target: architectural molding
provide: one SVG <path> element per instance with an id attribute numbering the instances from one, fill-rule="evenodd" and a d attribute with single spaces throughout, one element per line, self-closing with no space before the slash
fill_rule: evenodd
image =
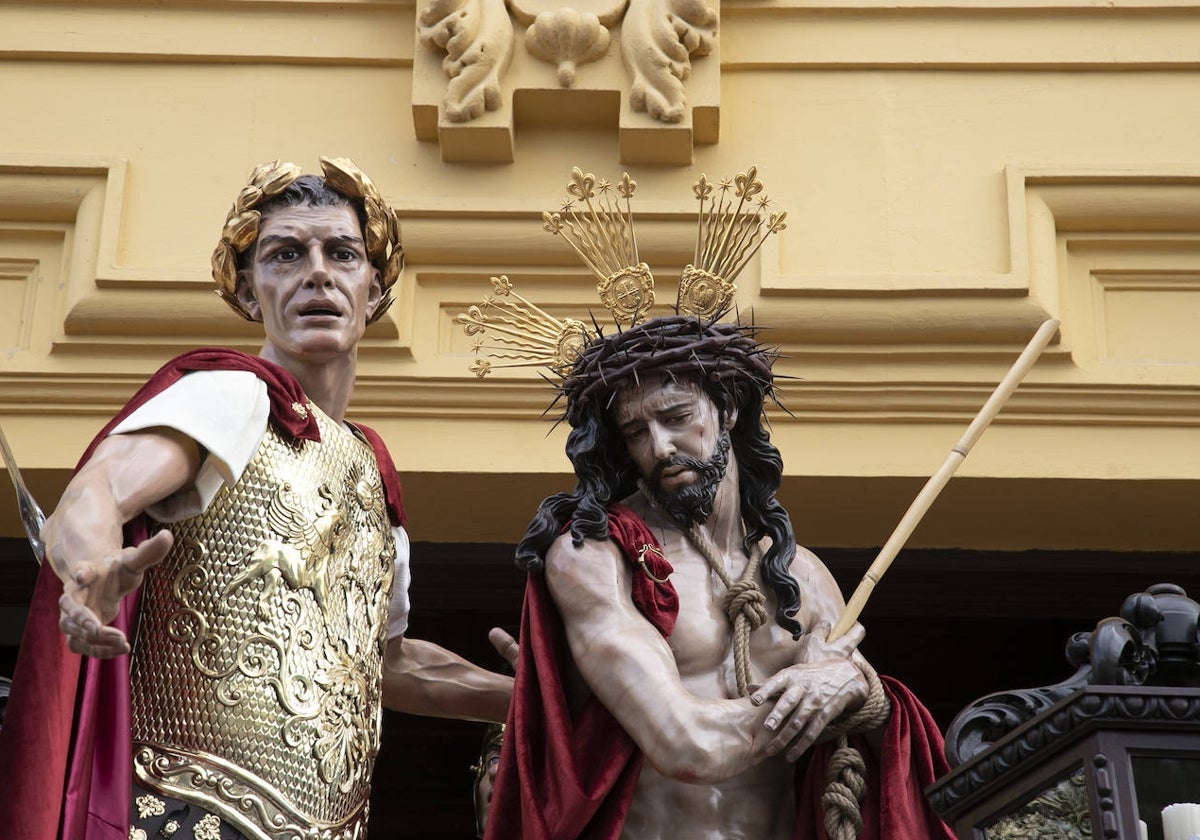
<path id="1" fill-rule="evenodd" d="M 1200 67 L 1200 21 L 1195 0 L 1116 0 L 1101 5 L 1089 0 L 914 0 L 899 3 L 886 0 L 725 0 L 720 7 L 724 34 L 721 64 L 726 71 L 773 68 L 880 68 L 925 70 L 981 68 L 1104 70 L 1123 69 L 1184 69 Z M 407 67 L 422 50 L 416 39 L 416 0 L 177 0 L 148 7 L 132 0 L 58 0 L 53 3 L 9 2 L 0 7 L 0 60 L 135 61 Z M 603 0 L 580 0 L 575 7 L 582 12 Z"/>
<path id="2" fill-rule="evenodd" d="M 411 62 L 413 18 L 411 0 L 343 0 L 334 3 L 321 0 L 175 0 L 151 6 L 129 0 L 62 0 L 52 3 L 6 3 L 0 6 L 0 60 L 116 62 L 209 63 L 378 66 L 408 66 Z"/>
<path id="3" fill-rule="evenodd" d="M 1200 289 L 1200 172 L 1126 168 L 1106 170 L 1010 166 L 1006 177 L 1010 270 L 997 275 L 815 275 L 786 271 L 774 239 L 741 278 L 736 306 L 771 326 L 770 337 L 782 350 L 779 372 L 801 378 L 781 380 L 781 392 L 797 420 L 808 422 L 956 422 L 973 414 L 1003 370 L 1044 318 L 1062 319 L 1062 341 L 1051 347 L 1005 413 L 1005 423 L 1080 423 L 1118 427 L 1193 427 L 1200 412 L 1200 350 L 1188 314 Z M 186 347 L 215 342 L 254 351 L 260 337 L 255 327 L 229 316 L 205 276 L 164 266 L 132 266 L 119 263 L 126 161 L 9 156 L 0 161 L 0 226 L 31 225 L 62 239 L 64 276 L 54 307 L 38 309 L 31 334 L 32 345 L 0 369 L 0 412 L 19 412 L 28 401 L 40 402 L 49 414 L 111 409 L 157 364 Z M 453 318 L 486 293 L 489 274 L 505 273 L 552 314 L 585 317 L 595 305 L 593 283 L 567 248 L 554 248 L 529 200 L 482 202 L 470 212 L 447 204 L 400 208 L 409 264 L 397 286 L 397 306 L 369 332 L 361 351 L 357 407 L 366 414 L 393 418 L 534 417 L 545 409 L 546 390 L 534 371 L 503 371 L 482 387 L 469 372 L 470 346 Z M 695 211 L 679 202 L 650 199 L 638 217 L 639 246 L 658 277 L 662 312 L 674 297 L 673 272 L 690 260 Z M 32 257 L 6 251 L 7 266 L 25 265 Z M 97 391 L 111 395 L 98 406 Z"/>
<path id="4" fill-rule="evenodd" d="M 1137 686 L 1089 686 L 1063 699 L 1001 738 L 985 753 L 972 757 L 930 786 L 927 793 L 934 808 L 944 815 L 961 813 L 980 798 L 984 788 L 1001 778 L 1016 779 L 1039 757 L 1064 750 L 1095 730 L 1132 728 L 1131 721 L 1136 721 L 1136 728 L 1145 731 L 1195 731 L 1200 710 L 1200 696 L 1194 688 Z M 1106 761 L 1096 761 L 1096 767 L 1106 766 Z"/>
<path id="5" fill-rule="evenodd" d="M 1152 379 L 1185 386 L 1200 386 L 1200 348 L 1182 323 L 1173 337 L 1191 345 L 1179 355 L 1145 363 L 1100 356 L 1095 330 L 1104 292 L 1120 288 L 1141 293 L 1143 307 L 1155 293 L 1177 296 L 1195 293 L 1200 249 L 1200 172 L 1190 168 L 1173 172 L 1139 167 L 1087 169 L 1009 166 L 1005 171 L 1009 271 L 991 274 L 869 274 L 813 275 L 782 270 L 777 241 L 764 245 L 760 289 L 764 302 L 771 300 L 772 328 L 785 339 L 871 344 L 883 338 L 888 343 L 954 343 L 969 329 L 978 343 L 981 331 L 1005 342 L 1032 331 L 1046 316 L 1062 317 L 1064 342 L 1056 352 L 1072 351 L 1073 359 L 1091 381 L 1123 382 Z M 873 322 L 881 327 L 890 314 L 894 323 L 865 336 L 863 328 Z M 836 317 L 830 317 L 831 304 L 836 304 Z"/>
<path id="6" fill-rule="evenodd" d="M 1173 2 L 1114 2 L 1101 5 L 1085 0 L 946 2 L 840 2 L 836 0 L 726 0 L 721 7 L 725 34 L 722 67 L 726 71 L 774 69 L 876 69 L 930 71 L 964 69 L 1105 71 L 1127 69 L 1194 69 L 1200 66 L 1200 23 L 1193 0 Z"/>
<path id="7" fill-rule="evenodd" d="M 0 230 L 43 233 L 55 232 L 63 243 L 54 255 L 35 255 L 9 243 L 5 256 L 10 261 L 36 262 L 40 271 L 63 271 L 56 283 L 42 283 L 38 295 L 56 297 L 53 307 L 41 310 L 35 325 L 45 342 L 39 354 L 163 358 L 199 343 L 220 343 L 257 349 L 260 333 L 256 327 L 232 317 L 213 293 L 212 278 L 170 266 L 130 266 L 119 262 L 128 162 L 124 159 L 10 155 L 0 158 Z M 408 351 L 398 324 L 388 317 L 373 325 L 365 342 L 367 348 L 385 343 L 403 357 Z M 401 285 L 396 295 L 400 307 L 406 303 L 406 289 Z"/>

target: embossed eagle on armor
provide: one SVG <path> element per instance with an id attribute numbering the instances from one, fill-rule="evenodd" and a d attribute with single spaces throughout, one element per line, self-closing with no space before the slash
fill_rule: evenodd
<path id="1" fill-rule="evenodd" d="M 293 590 L 306 589 L 311 591 L 318 607 L 325 611 L 329 590 L 328 570 L 330 561 L 349 532 L 345 512 L 335 500 L 331 490 L 323 484 L 317 491 L 324 503 L 313 518 L 307 513 L 289 484 L 283 484 L 273 498 L 267 512 L 267 523 L 282 538 L 265 540 L 245 562 L 245 567 L 225 588 L 221 599 L 227 599 L 234 591 L 255 580 L 266 577 L 267 581 L 259 600 L 260 613 L 266 616 L 268 603 L 282 578 Z"/>

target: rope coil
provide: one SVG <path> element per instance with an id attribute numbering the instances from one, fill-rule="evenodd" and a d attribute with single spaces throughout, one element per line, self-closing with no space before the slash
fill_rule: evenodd
<path id="1" fill-rule="evenodd" d="M 856 840 L 862 827 L 861 803 L 866 791 L 866 764 L 859 750 L 849 744 L 848 735 L 872 730 L 884 725 L 891 714 L 891 705 L 876 672 L 866 661 L 860 658 L 856 664 L 868 682 L 868 698 L 859 709 L 840 717 L 826 726 L 825 733 L 837 737 L 837 746 L 830 759 L 826 777 L 826 789 L 822 797 L 825 829 L 831 840 Z"/>

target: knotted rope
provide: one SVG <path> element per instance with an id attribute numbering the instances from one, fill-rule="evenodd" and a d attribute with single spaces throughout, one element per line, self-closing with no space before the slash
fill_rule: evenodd
<path id="1" fill-rule="evenodd" d="M 764 624 L 769 616 L 765 596 L 757 582 L 758 571 L 762 557 L 762 551 L 756 544 L 752 550 L 748 562 L 739 579 L 733 580 L 725 569 L 723 559 L 709 536 L 697 524 L 693 523 L 683 530 L 688 539 L 704 557 L 710 568 L 726 587 L 725 611 L 733 627 L 733 653 L 738 695 L 743 698 L 750 694 L 751 676 L 749 637 L 751 632 Z"/>
<path id="2" fill-rule="evenodd" d="M 891 705 L 875 670 L 861 656 L 855 663 L 868 682 L 868 696 L 866 702 L 858 709 L 837 719 L 826 726 L 825 733 L 836 736 L 837 746 L 829 761 L 826 776 L 826 789 L 822 796 L 825 828 L 830 840 L 856 840 L 862 827 L 861 803 L 866 791 L 866 764 L 858 748 L 849 745 L 848 734 L 869 731 L 883 725 L 891 714 Z"/>

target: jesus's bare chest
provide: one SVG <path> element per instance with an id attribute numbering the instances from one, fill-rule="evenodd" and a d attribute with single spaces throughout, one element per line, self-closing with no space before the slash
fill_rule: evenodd
<path id="1" fill-rule="evenodd" d="M 678 594 L 680 605 L 677 621 L 669 641 L 681 677 L 697 695 L 710 697 L 736 697 L 733 646 L 734 632 L 732 619 L 727 615 L 727 588 L 701 555 L 689 546 L 681 549 L 677 544 L 667 556 L 675 569 L 670 579 Z M 768 590 L 766 594 L 767 622 L 750 633 L 750 659 L 755 682 L 759 682 L 794 662 L 794 643 L 788 633 L 774 623 L 775 600 Z M 736 581 L 744 569 L 745 559 L 739 556 L 726 561 L 726 573 Z"/>

